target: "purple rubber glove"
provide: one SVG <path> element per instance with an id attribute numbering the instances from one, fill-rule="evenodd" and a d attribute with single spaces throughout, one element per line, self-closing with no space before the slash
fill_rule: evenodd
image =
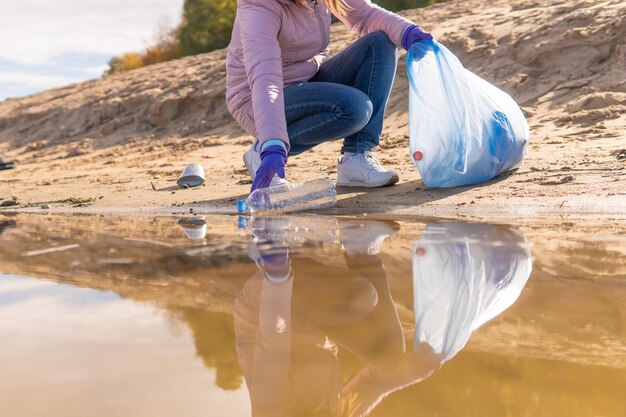
<path id="1" fill-rule="evenodd" d="M 404 30 L 401 42 L 404 49 L 408 51 L 413 44 L 420 41 L 427 40 L 433 40 L 432 35 L 426 32 L 419 26 L 413 25 Z"/>
<path id="2" fill-rule="evenodd" d="M 287 153 L 285 148 L 280 145 L 271 145 L 262 150 L 261 155 L 262 162 L 256 174 L 252 185 L 251 192 L 252 192 L 259 188 L 265 188 L 269 186 L 271 181 L 275 174 L 281 178 L 285 178 L 285 167 L 287 160 Z"/>

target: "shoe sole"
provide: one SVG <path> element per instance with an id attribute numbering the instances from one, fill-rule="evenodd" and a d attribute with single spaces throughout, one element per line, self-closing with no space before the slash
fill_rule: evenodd
<path id="1" fill-rule="evenodd" d="M 343 187 L 354 187 L 375 188 L 379 188 L 389 186 L 396 184 L 399 180 L 398 175 L 394 175 L 388 180 L 384 182 L 380 183 L 374 183 L 356 182 L 350 181 L 352 182 L 341 182 L 337 181 L 336 185 Z"/>

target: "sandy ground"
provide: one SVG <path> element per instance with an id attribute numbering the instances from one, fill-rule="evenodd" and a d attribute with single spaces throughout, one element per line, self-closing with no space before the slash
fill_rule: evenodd
<path id="1" fill-rule="evenodd" d="M 404 52 L 400 53 L 399 70 L 389 107 L 379 154 L 381 160 L 400 174 L 401 180 L 397 186 L 377 190 L 339 189 L 339 201 L 332 214 L 359 214 L 368 213 L 502 219 L 582 218 L 626 221 L 626 162 L 616 156 L 626 145 L 626 5 L 623 1 L 523 1 L 456 1 L 403 13 L 429 30 L 471 70 L 513 95 L 528 116 L 532 136 L 525 162 L 517 172 L 479 186 L 427 191 L 408 155 L 407 81 Z M 19 164 L 14 171 L 0 171 L 0 199 L 16 199 L 20 205 L 0 209 L 16 210 L 99 211 L 184 211 L 234 213 L 236 199 L 246 196 L 251 182 L 240 157 L 253 141 L 230 119 L 224 103 L 225 71 L 223 50 L 20 98 L 0 102 L 0 153 Z M 325 177 L 335 178 L 339 143 L 331 143 L 289 160 L 288 179 L 296 181 Z M 207 183 L 200 189 L 153 191 L 152 182 L 159 188 L 172 186 L 185 165 L 191 162 L 201 162 L 207 171 Z M 357 37 L 340 24 L 332 26 L 332 52 L 340 50 Z"/>

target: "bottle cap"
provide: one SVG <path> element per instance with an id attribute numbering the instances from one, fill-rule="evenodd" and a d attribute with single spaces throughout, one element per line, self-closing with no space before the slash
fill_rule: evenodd
<path id="1" fill-rule="evenodd" d="M 238 219 L 238 229 L 247 229 L 248 227 L 248 222 L 249 218 L 247 217 L 239 216 Z"/>
<path id="2" fill-rule="evenodd" d="M 420 151 L 416 151 L 415 153 L 414 151 L 413 158 L 417 161 L 419 161 L 423 159 L 423 153 Z"/>
<path id="3" fill-rule="evenodd" d="M 244 200 L 237 200 L 237 210 L 239 214 L 248 213 L 249 211 L 248 200 Z"/>

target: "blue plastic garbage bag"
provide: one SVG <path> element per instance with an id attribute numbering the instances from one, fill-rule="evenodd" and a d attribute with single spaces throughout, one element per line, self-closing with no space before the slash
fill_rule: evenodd
<path id="1" fill-rule="evenodd" d="M 407 58 L 407 70 L 410 84 L 409 105 L 410 154 L 427 187 L 451 187 L 487 181 L 502 173 L 516 168 L 521 164 L 530 135 L 528 125 L 520 108 L 509 95 L 464 68 L 458 59 L 443 45 L 435 41 L 422 41 L 416 43 L 409 51 Z"/>

